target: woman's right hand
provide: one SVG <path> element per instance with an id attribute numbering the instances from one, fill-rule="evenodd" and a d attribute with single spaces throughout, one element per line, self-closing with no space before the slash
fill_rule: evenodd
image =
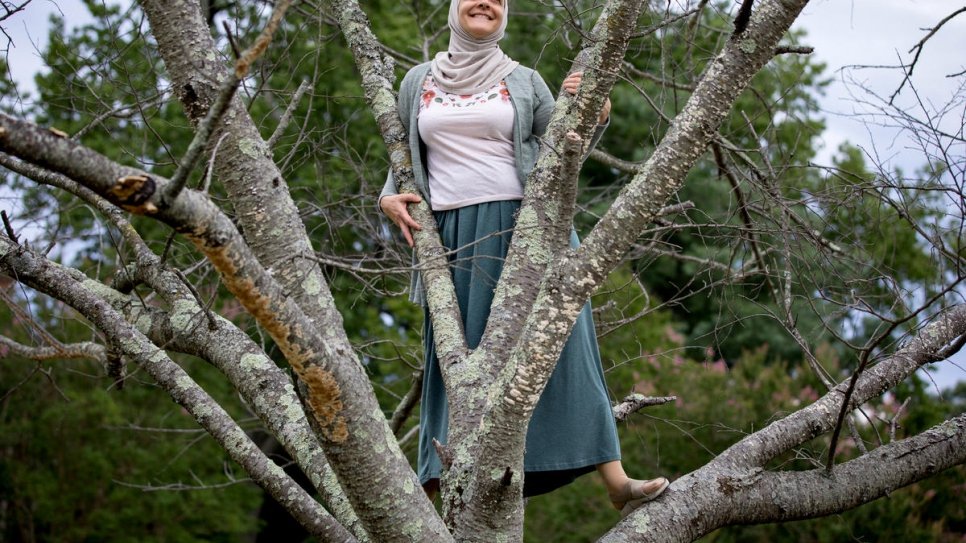
<path id="1" fill-rule="evenodd" d="M 421 226 L 411 217 L 406 206 L 410 203 L 418 203 L 422 201 L 417 194 L 403 194 L 391 195 L 383 197 L 380 201 L 380 205 L 381 209 L 387 217 L 399 227 L 410 247 L 414 246 L 413 236 L 410 229 L 421 230 Z"/>

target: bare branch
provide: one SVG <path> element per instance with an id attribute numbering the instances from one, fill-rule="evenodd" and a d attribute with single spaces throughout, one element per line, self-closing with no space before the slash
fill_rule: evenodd
<path id="1" fill-rule="evenodd" d="M 218 441 L 234 460 L 244 467 L 254 480 L 291 513 L 303 527 L 316 537 L 353 541 L 353 537 L 277 466 L 265 456 L 231 417 L 176 364 L 139 332 L 128 324 L 122 316 L 87 289 L 72 276 L 58 269 L 24 248 L 0 240 L 0 269 L 16 275 L 18 279 L 36 289 L 66 302 L 96 325 L 116 348 L 143 368 Z"/>
<path id="2" fill-rule="evenodd" d="M 775 55 L 791 54 L 808 55 L 814 53 L 814 47 L 808 46 L 779 46 L 775 48 Z"/>
<path id="3" fill-rule="evenodd" d="M 15 14 L 25 9 L 25 7 L 33 0 L 24 0 L 20 5 L 12 4 L 8 4 L 8 2 L 2 2 L 2 6 L 4 10 L 4 14 L 0 16 L 0 22 L 4 21 Z"/>
<path id="4" fill-rule="evenodd" d="M 106 350 L 103 345 L 90 342 L 86 342 L 67 344 L 60 343 L 50 346 L 33 347 L 21 344 L 7 337 L 0 335 L 0 346 L 7 347 L 6 357 L 15 356 L 35 361 L 87 359 L 106 363 Z"/>
<path id="5" fill-rule="evenodd" d="M 411 386 L 393 413 L 389 425 L 392 432 L 397 435 L 414 408 L 419 401 L 422 393 L 423 383 L 423 371 L 417 371 L 411 376 L 412 382 Z"/>
<path id="6" fill-rule="evenodd" d="M 912 76 L 920 55 L 927 41 L 935 35 L 941 27 L 958 15 L 962 13 L 966 12 L 966 6 L 956 10 L 941 20 L 915 45 L 907 53 L 915 53 L 911 62 L 903 67 L 906 68 L 904 76 L 899 86 L 891 96 L 888 102 L 890 106 Z"/>
<path id="7" fill-rule="evenodd" d="M 310 86 L 309 80 L 303 80 L 297 89 L 274 131 L 267 142 L 268 149 L 274 149 L 278 141 L 292 120 L 295 109 Z"/>
<path id="8" fill-rule="evenodd" d="M 654 406 L 666 404 L 677 400 L 677 396 L 655 397 L 645 396 L 641 394 L 632 394 L 627 396 L 619 403 L 612 408 L 615 418 L 618 422 L 622 422 L 632 414 L 644 408 Z"/>
<path id="9" fill-rule="evenodd" d="M 16 244 L 19 244 L 19 239 L 14 230 L 7 215 L 6 210 L 0 210 L 0 214 L 7 237 Z"/>

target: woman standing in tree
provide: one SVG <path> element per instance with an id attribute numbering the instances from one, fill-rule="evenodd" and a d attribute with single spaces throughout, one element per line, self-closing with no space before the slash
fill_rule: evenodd
<path id="1" fill-rule="evenodd" d="M 448 23 L 451 33 L 448 51 L 438 53 L 433 61 L 412 68 L 401 82 L 398 107 L 401 120 L 408 127 L 416 184 L 433 209 L 444 245 L 456 254 L 451 257 L 451 268 L 468 346 L 475 349 L 481 339 L 523 194 L 523 183 L 534 164 L 539 150 L 538 137 L 545 132 L 555 101 L 540 74 L 511 60 L 497 44 L 505 34 L 507 0 L 451 0 Z M 581 313 L 531 419 L 526 439 L 524 496 L 546 493 L 596 469 L 601 475 L 614 506 L 625 515 L 644 502 L 657 497 L 669 484 L 665 478 L 642 481 L 629 479 L 621 466 L 619 444 L 601 367 L 589 302 Z M 431 441 L 446 442 L 448 407 L 427 310 L 424 330 L 425 372 L 420 421 L 418 476 L 428 493 L 435 495 L 442 466 Z M 379 199 L 380 208 L 401 230 L 412 247 L 411 229 L 421 228 L 408 213 L 406 204 L 421 201 L 418 195 L 398 193 L 391 175 Z M 595 144 L 609 119 L 610 103 L 607 99 L 591 144 Z M 565 78 L 563 89 L 575 94 L 583 74 L 578 72 Z M 412 300 L 422 302 L 422 287 L 414 281 Z"/>

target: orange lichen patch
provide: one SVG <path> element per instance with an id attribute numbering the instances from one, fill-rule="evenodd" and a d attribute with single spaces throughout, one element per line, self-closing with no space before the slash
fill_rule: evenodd
<path id="1" fill-rule="evenodd" d="M 142 205 L 122 205 L 121 207 L 127 211 L 135 214 L 144 215 L 150 215 L 154 214 L 158 212 L 158 208 L 151 202 L 147 202 Z"/>
<path id="2" fill-rule="evenodd" d="M 114 185 L 110 188 L 110 192 L 120 205 L 130 212 L 140 214 L 152 214 L 157 212 L 157 207 L 148 200 L 155 194 L 156 184 L 151 178 L 143 175 L 129 175 L 118 178 Z"/>
<path id="3" fill-rule="evenodd" d="M 251 278 L 239 276 L 238 271 L 239 267 L 230 250 L 230 245 L 212 247 L 205 244 L 202 237 L 195 235 L 189 236 L 204 253 L 220 273 L 226 287 L 278 344 L 288 358 L 290 353 L 295 355 L 290 361 L 297 371 L 301 371 L 305 357 L 300 349 L 290 344 L 289 336 L 291 331 L 289 325 L 280 319 L 277 309 L 273 307 L 271 298 L 262 293 Z"/>
<path id="4" fill-rule="evenodd" d="M 60 138 L 68 138 L 69 136 L 67 133 L 59 129 L 51 127 L 49 127 L 48 130 L 50 132 L 54 135 Z"/>
<path id="5" fill-rule="evenodd" d="M 316 366 L 312 366 L 307 369 L 302 376 L 309 392 L 308 400 L 316 419 L 329 439 L 338 443 L 344 442 L 348 435 L 348 431 L 344 419 L 340 414 L 343 407 L 340 397 L 341 393 L 340 388 L 330 372 Z"/>
<path id="6" fill-rule="evenodd" d="M 308 401 L 313 413 L 326 436 L 334 442 L 341 443 L 347 438 L 348 432 L 344 418 L 340 415 L 343 409 L 339 385 L 330 372 L 316 366 L 306 367 L 307 363 L 318 355 L 295 341 L 304 338 L 300 328 L 291 326 L 281 319 L 270 298 L 262 293 L 251 279 L 238 276 L 238 266 L 228 246 L 212 247 L 206 245 L 201 236 L 189 236 L 221 273 L 223 282 L 229 290 L 276 342 L 295 371 L 308 388 Z"/>

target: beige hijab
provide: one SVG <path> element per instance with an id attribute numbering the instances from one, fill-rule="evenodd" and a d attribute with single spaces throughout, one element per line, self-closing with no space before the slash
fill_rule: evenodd
<path id="1" fill-rule="evenodd" d="M 438 53 L 432 62 L 432 73 L 437 85 L 446 92 L 465 95 L 484 91 L 506 77 L 519 64 L 505 54 L 497 43 L 503 38 L 507 22 L 509 0 L 504 0 L 504 14 L 500 26 L 493 34 L 481 39 L 474 38 L 459 25 L 458 8 L 461 0 L 451 0 L 448 18 L 448 25 L 451 31 L 448 51 Z"/>

